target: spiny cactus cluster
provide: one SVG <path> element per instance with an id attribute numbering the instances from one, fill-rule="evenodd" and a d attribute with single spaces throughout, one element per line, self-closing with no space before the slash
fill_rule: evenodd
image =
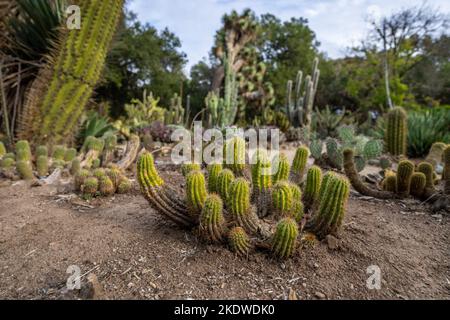
<path id="1" fill-rule="evenodd" d="M 118 167 L 113 165 L 109 168 L 99 168 L 92 170 L 82 169 L 74 176 L 74 184 L 75 190 L 81 194 L 84 198 L 88 200 L 98 196 L 110 196 L 116 193 L 121 194 L 128 193 L 132 187 L 132 183 L 123 173 Z"/>
<path id="2" fill-rule="evenodd" d="M 273 161 L 269 161 L 266 152 L 259 150 L 255 153 L 255 160 L 251 167 L 232 164 L 210 164 L 207 169 L 208 178 L 198 167 L 186 174 L 186 189 L 184 195 L 180 195 L 163 181 L 154 165 L 153 155 L 145 153 L 140 156 L 137 167 L 137 177 L 143 194 L 153 208 L 165 217 L 183 227 L 197 230 L 197 234 L 206 241 L 214 243 L 228 243 L 231 250 L 241 255 L 246 255 L 256 248 L 270 251 L 273 256 L 283 259 L 293 256 L 301 245 L 300 236 L 304 228 L 314 230 L 320 238 L 328 234 L 337 232 L 343 220 L 348 193 L 349 184 L 346 178 L 334 173 L 326 174 L 322 182 L 322 173 L 319 167 L 313 167 L 308 170 L 306 182 L 302 183 L 309 151 L 306 147 L 301 147 L 297 152 L 297 156 L 292 167 L 282 155 Z M 245 146 L 244 141 L 234 138 L 226 143 L 235 150 L 237 146 Z M 290 176 L 295 177 L 296 182 L 288 180 Z M 272 167 L 279 163 L 277 171 Z M 306 198 L 308 206 L 303 205 Z M 251 176 L 251 180 L 247 180 L 247 176 Z"/>
<path id="3" fill-rule="evenodd" d="M 387 117 L 387 125 L 385 133 L 385 138 L 386 148 L 389 153 L 394 156 L 406 155 L 407 147 L 407 132 L 408 128 L 407 123 L 407 115 L 405 110 L 401 107 L 396 107 L 388 112 Z"/>
<path id="4" fill-rule="evenodd" d="M 358 172 L 362 171 L 370 160 L 374 160 L 380 157 L 383 151 L 383 142 L 379 140 L 372 140 L 365 136 L 355 134 L 355 128 L 349 125 L 338 128 L 338 134 L 339 138 L 327 138 L 324 143 L 320 140 L 316 139 L 312 139 L 310 146 L 313 158 L 319 163 L 325 163 L 336 169 L 342 170 L 344 162 L 343 151 L 348 148 L 352 148 L 354 151 L 355 157 L 354 161 Z M 325 146 L 325 154 L 323 154 L 323 143 Z"/>

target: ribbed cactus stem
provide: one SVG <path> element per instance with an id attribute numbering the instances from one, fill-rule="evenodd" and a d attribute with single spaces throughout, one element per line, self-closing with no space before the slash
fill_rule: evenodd
<path id="1" fill-rule="evenodd" d="M 232 171 L 228 169 L 223 169 L 225 170 L 222 170 L 218 177 L 217 184 L 217 190 L 222 199 L 226 202 L 229 196 L 231 185 L 235 179 L 235 177 Z"/>
<path id="2" fill-rule="evenodd" d="M 226 223 L 223 214 L 223 203 L 221 198 L 217 194 L 213 194 L 208 196 L 203 207 L 200 217 L 200 226 L 199 224 L 200 235 L 208 241 L 215 242 L 222 242 L 226 234 Z"/>
<path id="3" fill-rule="evenodd" d="M 90 174 L 90 172 L 89 171 L 85 169 L 81 169 L 75 176 L 74 178 L 75 190 L 77 191 L 81 191 L 82 187 L 84 184 L 87 178 L 89 178 Z"/>
<path id="4" fill-rule="evenodd" d="M 407 139 L 407 115 L 404 109 L 400 107 L 395 107 L 394 109 L 390 110 L 387 116 L 387 125 L 385 139 L 386 141 L 387 151 L 391 154 L 395 156 L 406 155 Z"/>
<path id="5" fill-rule="evenodd" d="M 70 174 L 74 176 L 80 171 L 81 167 L 81 163 L 79 159 L 78 158 L 74 158 L 71 162 L 70 169 Z"/>
<path id="6" fill-rule="evenodd" d="M 183 177 L 187 177 L 188 174 L 193 171 L 197 171 L 201 170 L 201 168 L 200 164 L 194 163 L 187 163 L 183 164 L 181 169 Z"/>
<path id="7" fill-rule="evenodd" d="M 55 147 L 53 152 L 52 157 L 55 160 L 64 160 L 65 154 L 66 153 L 66 149 L 65 147 L 60 145 Z"/>
<path id="8" fill-rule="evenodd" d="M 277 215 L 281 217 L 285 217 L 289 216 L 292 212 L 293 206 L 293 197 L 292 190 L 290 184 L 286 181 L 279 181 L 274 187 L 272 191 L 272 196 L 273 206 Z"/>
<path id="9" fill-rule="evenodd" d="M 387 175 L 383 183 L 383 189 L 386 191 L 394 193 L 397 193 L 397 176 L 394 174 L 390 174 L 392 175 Z"/>
<path id="10" fill-rule="evenodd" d="M 225 167 L 231 169 L 236 176 L 242 176 L 245 168 L 246 152 L 245 140 L 240 137 L 234 137 L 225 143 L 224 148 L 224 153 Z"/>
<path id="11" fill-rule="evenodd" d="M 272 239 L 271 252 L 277 257 L 281 259 L 286 259 L 292 256 L 295 252 L 297 244 L 297 240 L 299 233 L 298 226 L 295 220 L 291 218 L 284 218 L 277 224 L 275 232 Z"/>
<path id="12" fill-rule="evenodd" d="M 123 194 L 127 193 L 131 190 L 132 186 L 131 180 L 125 177 L 122 177 L 119 182 L 117 186 L 116 191 L 119 194 Z"/>
<path id="13" fill-rule="evenodd" d="M 292 179 L 295 183 L 300 184 L 302 181 L 305 173 L 307 162 L 309 155 L 309 150 L 307 147 L 303 146 L 297 149 L 292 166 Z"/>
<path id="14" fill-rule="evenodd" d="M 214 193 L 218 193 L 218 178 L 220 174 L 223 169 L 222 164 L 212 164 L 208 166 L 208 188 L 209 192 Z"/>
<path id="15" fill-rule="evenodd" d="M 311 226 L 313 232 L 320 237 L 324 237 L 329 234 L 336 233 L 342 224 L 345 213 L 345 207 L 349 196 L 350 188 L 350 184 L 346 178 L 337 175 L 335 176 L 330 176 L 328 180 L 326 189 L 324 192 L 323 196 L 320 200 L 320 204 L 317 210 L 314 214 Z"/>
<path id="16" fill-rule="evenodd" d="M 45 146 L 41 145 L 36 148 L 36 157 L 38 158 L 40 156 L 46 156 L 47 158 L 48 154 L 48 148 Z"/>
<path id="17" fill-rule="evenodd" d="M 409 195 L 410 191 L 410 188 L 411 178 L 414 172 L 415 167 L 413 163 L 408 160 L 404 160 L 399 163 L 397 171 L 397 191 L 400 195 L 405 196 Z"/>
<path id="18" fill-rule="evenodd" d="M 293 182 L 289 182 L 289 186 L 291 190 L 293 202 L 291 213 L 292 217 L 293 216 L 297 223 L 300 223 L 304 215 L 304 206 L 302 202 L 302 192 L 299 186 Z"/>
<path id="19" fill-rule="evenodd" d="M 48 175 L 48 169 L 49 171 L 48 164 L 48 157 L 44 155 L 42 155 L 38 157 L 36 161 L 36 166 L 37 172 L 39 177 L 44 177 Z"/>
<path id="20" fill-rule="evenodd" d="M 318 166 L 314 166 L 309 169 L 307 174 L 306 183 L 303 196 L 303 201 L 307 209 L 311 208 L 318 198 L 321 184 L 322 176 L 322 171 Z"/>
<path id="21" fill-rule="evenodd" d="M 69 148 L 65 150 L 64 161 L 69 162 L 70 162 L 75 159 L 75 158 L 77 155 L 77 150 L 74 148 Z"/>
<path id="22" fill-rule="evenodd" d="M 420 172 L 416 172 L 412 175 L 411 179 L 410 188 L 410 194 L 416 197 L 421 198 L 424 193 L 426 187 L 427 181 L 426 175 L 424 173 Z"/>
<path id="23" fill-rule="evenodd" d="M 85 198 L 89 199 L 93 197 L 97 194 L 99 186 L 99 183 L 97 178 L 93 177 L 88 177 L 84 182 L 84 183 L 82 186 L 82 191 Z"/>
<path id="24" fill-rule="evenodd" d="M 189 173 L 186 178 L 186 195 L 187 203 L 189 208 L 189 212 L 192 216 L 196 216 L 200 215 L 204 205 L 207 195 L 206 185 L 205 178 L 201 171 L 196 170 Z"/>
<path id="25" fill-rule="evenodd" d="M 237 178 L 231 185 L 229 194 L 227 202 L 228 202 L 228 209 L 237 225 L 244 228 L 248 232 L 253 233 L 257 233 L 259 229 L 258 220 L 256 215 L 253 211 L 250 202 L 250 187 L 248 181 L 243 178 Z"/>
<path id="26" fill-rule="evenodd" d="M 244 229 L 240 227 L 235 227 L 230 230 L 228 237 L 229 243 L 232 251 L 239 255 L 243 256 L 247 256 L 250 251 L 252 247 L 250 239 Z"/>
<path id="27" fill-rule="evenodd" d="M 16 153 L 16 161 L 23 161 L 27 162 L 31 161 L 32 156 L 30 147 L 28 141 L 24 140 L 22 140 L 17 142 L 15 147 Z"/>
<path id="28" fill-rule="evenodd" d="M 113 183 L 109 177 L 105 175 L 99 179 L 99 190 L 102 196 L 110 196 L 114 194 L 115 193 L 115 189 Z"/>
<path id="29" fill-rule="evenodd" d="M 31 165 L 29 161 L 22 160 L 18 160 L 20 161 L 17 161 L 16 166 L 17 171 L 21 179 L 28 180 L 30 180 L 34 178 L 32 169 Z"/>
<path id="30" fill-rule="evenodd" d="M 427 162 L 423 162 L 419 164 L 418 167 L 417 171 L 422 173 L 425 175 L 426 179 L 426 188 L 429 189 L 434 189 L 434 177 L 433 179 L 434 170 L 433 165 Z"/>
<path id="31" fill-rule="evenodd" d="M 273 177 L 273 182 L 274 184 L 278 182 L 279 181 L 287 180 L 289 179 L 290 171 L 290 165 L 286 155 L 282 154 L 280 154 L 277 158 L 276 160 L 277 170 Z"/>
<path id="32" fill-rule="evenodd" d="M 259 193 L 265 190 L 268 190 L 272 185 L 272 181 L 271 164 L 268 158 L 266 153 L 260 150 L 259 149 L 255 155 L 256 158 L 254 162 L 251 167 L 252 182 L 253 188 L 254 193 Z"/>

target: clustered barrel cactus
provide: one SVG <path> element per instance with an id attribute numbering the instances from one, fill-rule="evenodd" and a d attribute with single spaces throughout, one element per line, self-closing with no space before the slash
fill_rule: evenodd
<path id="1" fill-rule="evenodd" d="M 227 243 L 232 251 L 240 255 L 246 255 L 256 248 L 267 250 L 275 257 L 282 259 L 291 257 L 301 245 L 300 234 L 305 230 L 311 229 L 321 238 L 331 233 L 336 233 L 341 225 L 344 217 L 345 207 L 349 194 L 349 184 L 346 178 L 338 174 L 326 174 L 323 180 L 328 183 L 322 185 L 322 173 L 319 167 L 313 167 L 308 170 L 308 177 L 303 186 L 303 174 L 306 170 L 306 162 L 309 152 L 308 148 L 302 147 L 297 152 L 296 163 L 291 167 L 283 155 L 270 161 L 265 152 L 258 150 L 250 168 L 244 164 L 212 164 L 208 166 L 206 179 L 203 172 L 197 168 L 186 175 L 186 187 L 184 196 L 179 194 L 164 182 L 155 167 L 153 156 L 149 153 L 145 153 L 140 156 L 137 166 L 137 177 L 142 193 L 156 211 L 182 227 L 197 230 L 197 234 L 206 241 L 214 243 Z M 226 142 L 225 151 L 245 149 L 245 141 L 239 137 Z M 295 176 L 298 183 L 288 180 L 290 175 Z M 309 207 L 304 206 L 302 198 L 308 200 Z M 272 168 L 276 163 L 279 168 Z"/>

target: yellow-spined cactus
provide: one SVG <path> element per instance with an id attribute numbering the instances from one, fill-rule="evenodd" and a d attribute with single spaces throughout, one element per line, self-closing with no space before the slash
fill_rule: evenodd
<path id="1" fill-rule="evenodd" d="M 434 189 L 434 177 L 433 179 L 434 170 L 433 165 L 427 162 L 423 162 L 419 164 L 417 168 L 417 171 L 422 173 L 425 175 L 426 179 L 426 188 L 430 189 Z"/>
<path id="2" fill-rule="evenodd" d="M 280 154 L 275 161 L 275 166 L 277 170 L 276 171 L 273 177 L 273 182 L 274 184 L 278 182 L 279 181 L 287 180 L 289 179 L 290 171 L 290 165 L 286 155 L 282 154 Z"/>
<path id="3" fill-rule="evenodd" d="M 241 176 L 243 175 L 246 163 L 245 164 L 246 158 L 246 149 L 245 140 L 242 138 L 237 136 L 225 142 L 223 156 L 224 154 L 225 167 L 233 171 L 234 175 Z"/>
<path id="4" fill-rule="evenodd" d="M 407 137 L 408 133 L 407 120 L 407 115 L 405 110 L 401 107 L 396 107 L 388 112 L 387 119 L 387 126 L 385 135 L 385 139 L 387 150 L 389 153 L 395 156 L 406 155 L 407 147 Z"/>
<path id="5" fill-rule="evenodd" d="M 302 182 L 305 172 L 308 159 L 309 155 L 309 150 L 306 146 L 302 146 L 297 149 L 292 166 L 291 172 L 292 178 L 292 179 L 295 183 L 299 184 Z"/>
<path id="6" fill-rule="evenodd" d="M 231 185 L 235 179 L 235 177 L 232 171 L 228 169 L 223 169 L 225 170 L 222 170 L 218 177 L 217 182 L 217 191 L 221 197 L 224 201 L 227 201 L 229 194 Z"/>
<path id="7" fill-rule="evenodd" d="M 213 242 L 221 242 L 223 241 L 227 231 L 226 222 L 223 215 L 223 203 L 221 198 L 217 194 L 213 194 L 208 196 L 203 207 L 200 217 L 200 223 L 199 228 L 200 234 L 205 240 Z"/>
<path id="8" fill-rule="evenodd" d="M 189 209 L 191 215 L 196 216 L 200 215 L 204 205 L 207 195 L 206 185 L 205 178 L 201 171 L 196 170 L 189 173 L 186 178 L 186 196 L 187 202 Z"/>
<path id="9" fill-rule="evenodd" d="M 277 224 L 275 232 L 272 239 L 271 250 L 273 254 L 277 257 L 281 259 L 285 259 L 291 257 L 295 252 L 297 244 L 297 240 L 299 233 L 298 226 L 295 220 L 291 218 L 284 218 Z"/>
<path id="10" fill-rule="evenodd" d="M 405 196 L 409 195 L 410 191 L 410 188 L 411 178 L 414 172 L 415 168 L 414 164 L 410 161 L 408 160 L 404 160 L 399 163 L 397 171 L 397 191 L 400 195 Z"/>
<path id="11" fill-rule="evenodd" d="M 416 197 L 421 198 L 424 193 L 426 187 L 427 181 L 426 175 L 424 173 L 420 172 L 416 172 L 412 175 L 411 179 L 410 188 L 410 194 Z"/>
<path id="12" fill-rule="evenodd" d="M 279 181 L 274 187 L 272 191 L 272 201 L 275 212 L 279 217 L 287 217 L 291 215 L 294 203 L 292 189 L 290 184 L 286 181 Z"/>
<path id="13" fill-rule="evenodd" d="M 222 164 L 210 164 L 208 167 L 208 188 L 209 192 L 216 193 L 218 193 L 218 178 L 223 168 Z"/>
<path id="14" fill-rule="evenodd" d="M 309 208 L 313 206 L 314 202 L 318 200 L 321 183 L 322 177 L 322 173 L 321 169 L 317 166 L 312 166 L 308 171 L 306 180 L 306 184 L 303 195 L 303 201 L 306 207 Z"/>
<path id="15" fill-rule="evenodd" d="M 244 229 L 240 227 L 235 227 L 230 230 L 228 237 L 229 243 L 230 246 L 232 251 L 239 255 L 243 256 L 247 256 L 249 253 L 252 247 L 250 239 Z"/>

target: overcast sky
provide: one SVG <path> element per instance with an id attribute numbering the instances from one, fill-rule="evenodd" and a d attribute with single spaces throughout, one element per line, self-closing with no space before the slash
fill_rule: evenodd
<path id="1" fill-rule="evenodd" d="M 140 21 L 149 23 L 159 29 L 167 27 L 181 39 L 183 51 L 187 54 L 189 61 L 187 69 L 207 55 L 213 43 L 213 38 L 216 30 L 220 28 L 222 15 L 236 9 L 239 13 L 245 8 L 250 8 L 258 14 L 271 13 L 286 21 L 292 17 L 306 17 L 321 44 L 320 50 L 325 52 L 332 58 L 343 57 L 346 48 L 356 43 L 367 33 L 367 26 L 366 19 L 368 15 L 385 15 L 402 8 L 409 6 L 422 4 L 422 0 L 131 0 L 127 7 L 137 14 Z M 450 12 L 450 0 L 428 0 L 427 4 L 438 8 L 444 12 Z"/>

